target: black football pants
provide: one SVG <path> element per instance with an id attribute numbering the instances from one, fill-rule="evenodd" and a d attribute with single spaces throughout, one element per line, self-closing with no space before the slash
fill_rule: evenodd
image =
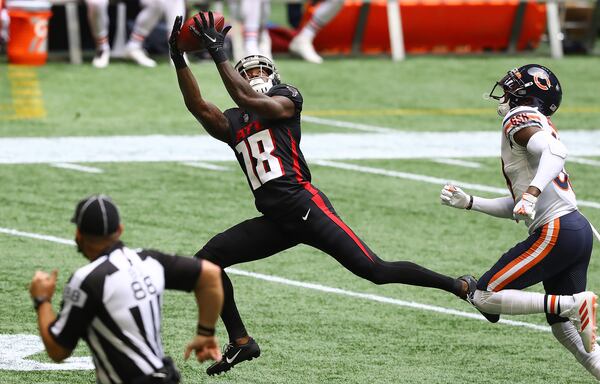
<path id="1" fill-rule="evenodd" d="M 314 247 L 332 256 L 347 269 L 356 275 L 377 284 L 398 283 L 441 289 L 456 294 L 461 287 L 461 283 L 455 279 L 432 271 L 410 262 L 404 261 L 388 262 L 381 259 L 342 221 L 325 195 L 320 192 L 282 218 L 274 219 L 262 216 L 244 221 L 214 236 L 195 256 L 213 262 L 223 268 L 240 263 L 261 259 L 275 254 L 301 243 Z M 225 296 L 222 317 L 231 340 L 248 335 L 235 305 L 232 284 L 225 272 L 223 272 L 223 284 Z"/>

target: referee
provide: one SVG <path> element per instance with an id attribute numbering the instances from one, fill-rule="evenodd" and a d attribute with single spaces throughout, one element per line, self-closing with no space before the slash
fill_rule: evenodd
<path id="1" fill-rule="evenodd" d="M 58 362 L 70 356 L 80 338 L 84 339 L 92 353 L 98 383 L 127 383 L 138 384 L 179 383 L 180 376 L 171 359 L 164 354 L 160 333 L 162 296 L 165 289 L 194 291 L 199 311 L 196 335 L 186 347 L 185 360 L 193 350 L 198 361 L 219 360 L 221 356 L 215 335 L 215 325 L 221 310 L 223 298 L 220 268 L 208 261 L 169 255 L 150 250 L 130 250 L 119 239 L 123 231 L 116 205 L 105 195 L 94 195 L 79 201 L 72 220 L 77 226 L 75 239 L 78 249 L 90 262 L 75 272 L 65 286 L 60 313 L 56 316 L 51 305 L 57 278 L 57 269 L 50 274 L 38 270 L 31 281 L 30 292 L 38 318 L 39 330 L 49 357 Z"/>

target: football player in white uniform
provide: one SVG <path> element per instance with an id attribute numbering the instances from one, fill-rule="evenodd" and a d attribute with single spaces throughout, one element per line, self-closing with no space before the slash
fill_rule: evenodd
<path id="1" fill-rule="evenodd" d="M 586 290 L 586 278 L 593 242 L 591 225 L 579 212 L 569 177 L 564 168 L 568 150 L 559 140 L 558 134 L 549 118 L 560 106 L 562 89 L 557 77 L 545 66 L 530 64 L 512 70 L 496 83 L 489 96 L 499 101 L 498 112 L 502 119 L 501 157 L 503 171 L 511 196 L 489 199 L 467 194 L 457 186 L 449 184 L 444 187 L 440 196 L 442 204 L 457 208 L 478 211 L 497 217 L 524 221 L 529 230 L 529 237 L 509 250 L 477 281 L 473 278 L 470 282 L 471 290 L 469 301 L 492 322 L 498 321 L 500 314 L 514 315 L 519 314 L 545 313 L 554 335 L 593 376 L 600 380 L 600 348 L 596 348 L 596 295 Z M 521 289 L 543 282 L 545 293 L 526 292 Z M 493 95 L 498 86 L 502 91 L 502 95 Z"/>
<path id="2" fill-rule="evenodd" d="M 167 25 L 172 24 L 178 15 L 186 15 L 185 0 L 140 0 L 141 10 L 136 17 L 133 29 L 126 47 L 125 56 L 141 66 L 148 67 L 155 67 L 157 64 L 147 53 L 143 48 L 143 42 L 164 15 L 166 18 Z M 109 15 L 108 10 L 109 4 L 109 0 L 86 0 L 90 28 L 96 44 L 96 53 L 92 62 L 92 65 L 97 68 L 104 68 L 109 65 L 110 57 L 109 32 Z"/>

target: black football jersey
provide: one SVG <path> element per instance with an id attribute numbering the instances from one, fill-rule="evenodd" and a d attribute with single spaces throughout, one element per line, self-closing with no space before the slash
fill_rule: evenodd
<path id="1" fill-rule="evenodd" d="M 283 83 L 270 88 L 268 96 L 283 96 L 292 100 L 295 105 L 295 112 L 292 117 L 283 119 L 266 119 L 252 112 L 239 108 L 231 108 L 224 112 L 229 121 L 231 135 L 229 144 L 234 151 L 241 167 L 247 178 L 250 187 L 254 195 L 256 208 L 265 215 L 278 216 L 285 214 L 301 203 L 311 198 L 318 191 L 310 184 L 311 178 L 310 172 L 299 146 L 301 138 L 301 113 L 303 101 L 301 94 L 295 87 Z"/>

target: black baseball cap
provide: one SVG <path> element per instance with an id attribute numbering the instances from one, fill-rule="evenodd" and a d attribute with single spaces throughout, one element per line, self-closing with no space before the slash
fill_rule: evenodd
<path id="1" fill-rule="evenodd" d="M 112 234 L 117 231 L 120 223 L 120 219 L 117 207 L 109 196 L 101 194 L 93 195 L 81 200 L 77 205 L 74 215 L 70 221 L 76 224 L 81 233 L 90 235 L 105 236 Z"/>

